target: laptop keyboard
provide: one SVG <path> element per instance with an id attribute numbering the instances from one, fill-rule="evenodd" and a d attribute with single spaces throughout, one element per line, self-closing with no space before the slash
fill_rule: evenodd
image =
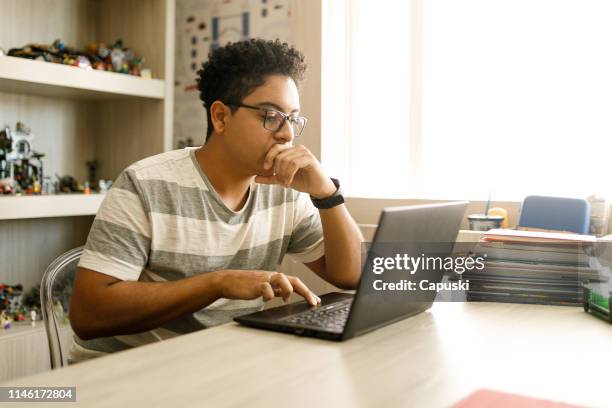
<path id="1" fill-rule="evenodd" d="M 342 332 L 347 321 L 352 302 L 348 301 L 349 302 L 340 302 L 308 310 L 304 312 L 290 316 L 284 319 L 285 322 L 298 325 L 318 327 L 329 331 L 338 332 Z"/>

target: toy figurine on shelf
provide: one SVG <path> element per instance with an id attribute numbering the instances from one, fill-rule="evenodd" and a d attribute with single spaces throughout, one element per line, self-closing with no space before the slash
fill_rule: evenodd
<path id="1" fill-rule="evenodd" d="M 13 140 L 11 136 L 12 133 L 10 128 L 7 126 L 2 130 L 0 132 L 0 179 L 10 179 L 12 184 L 12 169 L 11 164 L 9 161 L 9 155 L 13 149 Z"/>
<path id="2" fill-rule="evenodd" d="M 50 176 L 45 176 L 43 180 L 42 189 L 41 194 L 47 195 L 56 193 L 55 185 L 52 180 Z"/>
<path id="3" fill-rule="evenodd" d="M 13 48 L 9 50 L 8 55 L 11 56 L 68 65 L 86 69 L 94 69 L 134 75 L 149 79 L 152 77 L 150 69 L 143 68 L 144 58 L 137 58 L 134 54 L 132 50 L 123 46 L 122 40 L 117 40 L 111 47 L 107 47 L 105 43 L 101 43 L 97 44 L 93 43 L 86 46 L 84 51 L 75 48 L 67 47 L 61 40 L 57 39 L 50 45 L 40 44 L 29 44 L 20 48 Z"/>
<path id="4" fill-rule="evenodd" d="M 86 161 L 86 165 L 88 172 L 88 180 L 90 187 L 91 185 L 94 190 L 98 184 L 97 170 L 98 168 L 98 161 L 96 160 L 89 160 L 91 161 Z"/>
<path id="5" fill-rule="evenodd" d="M 98 172 L 99 162 L 96 160 L 86 161 L 86 165 L 88 170 L 88 179 L 85 183 L 84 188 L 85 195 L 95 191 L 102 193 L 106 193 L 112 184 L 112 180 L 106 180 L 98 179 Z"/>
<path id="6" fill-rule="evenodd" d="M 13 319 L 15 322 L 24 321 L 25 321 L 25 314 L 24 316 L 25 310 L 22 309 L 14 314 Z"/>
<path id="7" fill-rule="evenodd" d="M 10 127 L 6 126 L 0 133 L 0 188 L 2 194 L 41 194 L 41 180 L 43 180 L 43 164 L 42 159 L 45 155 L 33 150 L 32 143 L 34 137 L 29 129 L 21 122 L 17 122 L 15 132 L 11 131 Z"/>
<path id="8" fill-rule="evenodd" d="M 6 312 L 2 311 L 1 313 L 0 311 L 0 327 L 1 327 L 6 330 L 10 329 L 11 325 L 11 319 Z"/>
<path id="9" fill-rule="evenodd" d="M 99 186 L 99 191 L 100 193 L 104 193 L 108 192 L 108 191 L 112 185 L 112 180 L 105 180 L 101 179 L 98 184 Z"/>
<path id="10" fill-rule="evenodd" d="M 62 176 L 62 177 L 56 174 L 56 176 L 58 179 L 58 185 L 56 189 L 59 192 L 65 193 L 84 192 L 84 186 L 80 183 L 73 177 L 68 175 Z"/>
<path id="11" fill-rule="evenodd" d="M 13 194 L 14 192 L 14 180 L 10 178 L 3 178 L 5 179 L 0 179 L 0 194 L 5 195 Z"/>
<path id="12" fill-rule="evenodd" d="M 12 149 L 12 144 L 11 131 L 8 126 L 0 131 L 0 179 L 5 179 L 10 177 L 11 173 L 9 166 L 8 160 L 8 156 Z"/>
<path id="13" fill-rule="evenodd" d="M 67 47 L 61 40 L 57 39 L 50 45 L 42 44 L 28 44 L 21 48 L 13 48 L 9 50 L 8 55 L 11 56 L 36 60 L 63 64 L 76 66 L 82 68 L 86 68 L 91 69 L 91 64 L 88 58 L 81 52 L 76 49 Z"/>
<path id="14" fill-rule="evenodd" d="M 36 285 L 29 290 L 23 297 L 23 303 L 25 310 L 29 312 L 30 318 L 34 321 L 37 317 L 41 315 L 40 287 L 40 285 Z"/>
<path id="15" fill-rule="evenodd" d="M 25 319 L 23 315 L 25 311 L 23 304 L 23 289 L 22 285 L 16 285 L 12 286 L 4 284 L 0 284 L 0 325 L 5 329 L 10 328 L 10 323 L 13 321 L 20 321 Z"/>
<path id="16" fill-rule="evenodd" d="M 10 48 L 7 55 L 10 56 L 29 59 L 49 62 L 60 63 L 61 59 L 58 53 L 58 50 L 51 49 L 51 46 L 39 44 L 29 44 L 25 46 L 20 48 Z"/>
<path id="17" fill-rule="evenodd" d="M 136 57 L 132 50 L 123 46 L 123 42 L 119 38 L 112 46 L 108 47 L 105 43 L 91 44 L 87 45 L 86 50 L 92 61 L 93 68 L 99 70 L 103 70 L 139 76 L 148 79 L 152 78 L 151 70 L 143 67 L 145 59 L 142 57 Z"/>
<path id="18" fill-rule="evenodd" d="M 40 290 L 38 285 L 34 287 L 24 294 L 22 285 L 12 285 L 0 284 L 0 312 L 3 316 L 0 319 L 0 326 L 4 328 L 10 327 L 11 322 L 22 322 L 27 320 L 25 317 L 29 315 L 33 322 L 36 320 L 36 316 L 40 315 L 41 311 L 40 298 Z"/>

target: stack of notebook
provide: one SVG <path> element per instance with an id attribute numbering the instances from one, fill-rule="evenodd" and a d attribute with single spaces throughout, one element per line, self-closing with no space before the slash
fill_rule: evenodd
<path id="1" fill-rule="evenodd" d="M 484 258 L 484 269 L 465 272 L 462 276 L 462 280 L 469 280 L 468 300 L 520 303 L 530 303 L 581 306 L 583 301 L 583 283 L 607 281 L 610 271 L 606 268 L 602 267 L 594 253 L 595 237 L 583 235 L 542 232 L 495 229 L 488 232 L 475 248 L 473 256 Z"/>

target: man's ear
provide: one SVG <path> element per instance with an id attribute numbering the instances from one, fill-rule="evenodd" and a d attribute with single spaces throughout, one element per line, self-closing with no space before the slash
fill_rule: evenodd
<path id="1" fill-rule="evenodd" d="M 231 112 L 229 108 L 226 105 L 219 101 L 214 101 L 210 108 L 212 124 L 215 132 L 220 134 L 225 130 L 226 124 L 228 119 Z"/>

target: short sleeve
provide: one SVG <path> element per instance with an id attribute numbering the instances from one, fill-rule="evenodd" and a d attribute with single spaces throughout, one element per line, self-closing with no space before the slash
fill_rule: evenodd
<path id="1" fill-rule="evenodd" d="M 124 280 L 137 281 L 148 260 L 151 241 L 151 225 L 147 210 L 146 201 L 139 191 L 135 173 L 128 168 L 120 175 L 107 193 L 93 222 L 79 266 Z"/>
<path id="2" fill-rule="evenodd" d="M 308 195 L 304 193 L 298 193 L 294 208 L 294 226 L 289 243 L 287 251 L 295 260 L 306 263 L 315 261 L 320 258 L 325 254 L 322 225 L 319 212 L 314 206 Z"/>

